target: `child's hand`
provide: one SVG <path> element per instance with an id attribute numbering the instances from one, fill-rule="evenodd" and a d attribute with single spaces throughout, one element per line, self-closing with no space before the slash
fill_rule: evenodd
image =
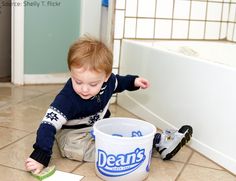
<path id="1" fill-rule="evenodd" d="M 137 77 L 139 78 L 136 78 L 134 83 L 135 85 L 135 87 L 142 87 L 140 88 L 145 89 L 149 87 L 150 85 L 149 81 L 141 77 Z"/>
<path id="2" fill-rule="evenodd" d="M 40 173 L 43 169 L 44 167 L 42 164 L 31 158 L 28 158 L 25 162 L 25 166 L 26 170 L 32 172 L 36 174 Z"/>

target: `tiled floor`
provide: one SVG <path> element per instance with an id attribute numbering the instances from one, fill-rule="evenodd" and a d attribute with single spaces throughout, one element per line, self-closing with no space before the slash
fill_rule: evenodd
<path id="1" fill-rule="evenodd" d="M 24 170 L 24 161 L 31 152 L 32 150 L 32 144 L 34 143 L 36 130 L 50 103 L 62 85 L 49 85 L 27 86 L 14 86 L 8 83 L 0 83 L 0 174 L 0 180 L 9 181 L 31 181 L 35 180 L 29 173 Z M 236 181 L 236 176 L 199 154 L 190 148 L 186 146 L 170 161 L 162 161 L 156 151 L 153 154 L 150 173 L 146 181 L 174 181 L 172 180 L 181 181 L 219 181 Z M 85 176 L 83 181 L 92 181 L 101 180 L 96 176 L 93 163 L 84 163 L 68 160 L 61 157 L 56 145 L 54 147 L 53 159 L 52 159 L 51 164 L 55 164 L 58 170 L 69 172 Z M 120 107 L 116 105 L 111 105 L 112 116 L 136 117 Z"/>

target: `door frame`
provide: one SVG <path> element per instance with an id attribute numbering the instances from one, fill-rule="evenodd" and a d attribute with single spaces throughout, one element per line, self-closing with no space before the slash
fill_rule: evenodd
<path id="1" fill-rule="evenodd" d="M 11 27 L 12 25 L 11 32 L 11 82 L 14 84 L 19 85 L 23 85 L 24 83 L 24 3 L 23 5 L 24 0 L 12 0 L 11 13 Z"/>

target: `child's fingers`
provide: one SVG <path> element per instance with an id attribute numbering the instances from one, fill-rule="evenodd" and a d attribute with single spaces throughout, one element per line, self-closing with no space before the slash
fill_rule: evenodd
<path id="1" fill-rule="evenodd" d="M 141 85 L 140 87 L 144 89 L 149 87 L 149 85 L 148 81 L 143 81 L 142 80 Z"/>
<path id="2" fill-rule="evenodd" d="M 37 169 L 37 164 L 31 160 L 26 160 L 25 165 L 27 171 L 32 171 Z"/>
<path id="3" fill-rule="evenodd" d="M 38 168 L 34 170 L 31 171 L 35 174 L 37 174 L 41 172 L 42 171 Z"/>
<path id="4" fill-rule="evenodd" d="M 27 172 L 28 171 L 33 171 L 37 170 L 37 166 L 32 164 L 28 165 L 26 167 Z"/>
<path id="5" fill-rule="evenodd" d="M 33 160 L 31 158 L 27 158 L 25 162 L 28 163 L 26 162 L 31 162 Z"/>

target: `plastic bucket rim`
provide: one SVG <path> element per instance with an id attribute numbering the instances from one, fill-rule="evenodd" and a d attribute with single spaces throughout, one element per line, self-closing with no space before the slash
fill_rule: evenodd
<path id="1" fill-rule="evenodd" d="M 93 127 L 95 137 L 96 137 L 96 133 L 97 131 L 100 135 L 108 137 L 113 139 L 120 140 L 133 140 L 131 141 L 135 140 L 146 139 L 150 137 L 154 136 L 154 135 L 156 132 L 156 127 L 152 124 L 146 121 L 134 118 L 120 117 L 115 117 L 111 118 L 105 118 L 96 122 L 95 123 Z M 149 125 L 153 129 L 151 133 L 149 133 L 146 135 L 138 137 L 124 137 L 114 136 L 103 132 L 96 128 L 96 125 L 101 123 L 101 121 L 111 120 L 109 119 L 111 119 L 128 119 L 138 121 Z"/>

